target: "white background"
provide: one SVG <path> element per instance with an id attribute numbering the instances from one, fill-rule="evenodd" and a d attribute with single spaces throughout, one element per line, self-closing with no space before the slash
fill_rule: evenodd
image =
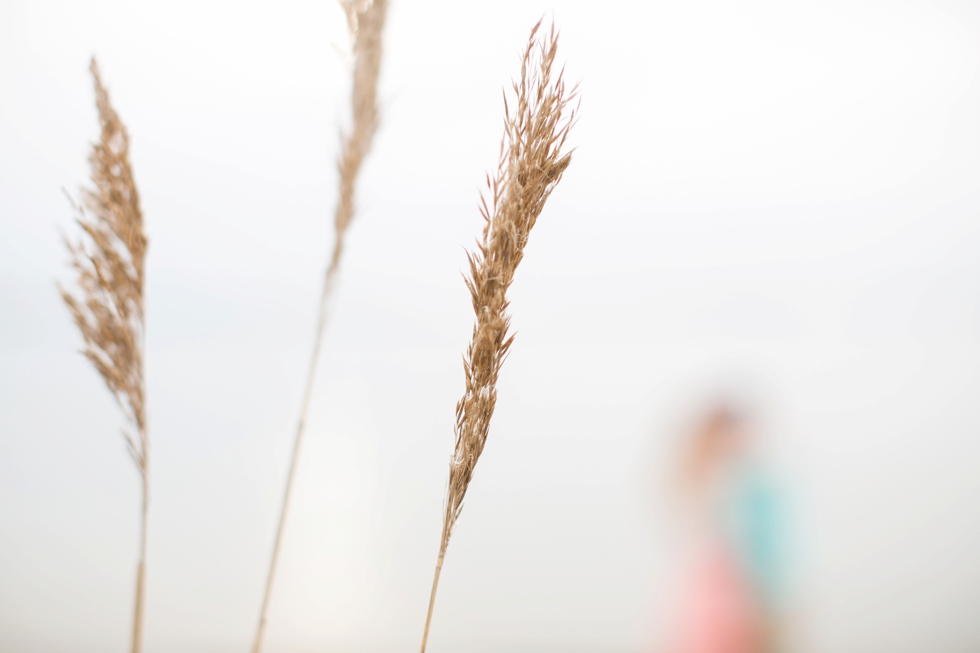
<path id="1" fill-rule="evenodd" d="M 670 565 L 661 486 L 678 425 L 718 389 L 744 393 L 759 407 L 773 462 L 786 480 L 796 526 L 795 639 L 799 651 L 854 653 L 980 650 L 980 37 L 980 4 L 954 1 L 672 2 L 391 2 L 381 84 L 384 120 L 359 186 L 359 204 L 328 335 L 270 618 L 267 651 L 411 651 L 419 642 L 437 546 L 455 403 L 463 388 L 461 360 L 473 319 L 460 274 L 478 229 L 477 194 L 496 159 L 502 119 L 501 89 L 519 70 L 518 53 L 537 18 L 554 15 L 569 79 L 581 81 L 581 118 L 573 133 L 574 161 L 537 224 L 511 296 L 517 340 L 504 369 L 493 427 L 444 569 L 429 651 L 626 652 L 653 651 Z M 330 235 L 338 128 L 348 120 L 349 62 L 343 13 L 331 3 L 6 1 L 0 9 L 0 650 L 30 653 L 125 651 L 128 643 L 137 542 L 138 480 L 119 435 L 119 410 L 78 349 L 82 343 L 53 285 L 71 279 L 58 230 L 74 231 L 63 187 L 73 192 L 86 181 L 88 145 L 98 134 L 87 59 L 97 53 L 114 104 L 128 128 L 149 238 L 147 379 L 153 446 L 145 651 L 246 652 L 254 631 Z"/>

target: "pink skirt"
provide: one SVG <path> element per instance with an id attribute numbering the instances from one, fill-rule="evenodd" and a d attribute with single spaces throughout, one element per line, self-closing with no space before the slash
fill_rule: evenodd
<path id="1" fill-rule="evenodd" d="M 756 601 L 749 585 L 731 555 L 719 547 L 696 561 L 690 569 L 679 599 L 674 645 L 670 648 L 673 653 L 758 653 L 761 649 L 761 623 Z"/>

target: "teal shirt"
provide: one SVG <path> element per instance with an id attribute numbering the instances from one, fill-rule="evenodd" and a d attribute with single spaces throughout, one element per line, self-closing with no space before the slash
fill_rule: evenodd
<path id="1" fill-rule="evenodd" d="M 747 463 L 738 469 L 733 479 L 734 483 L 727 512 L 730 529 L 740 561 L 755 589 L 764 609 L 772 610 L 780 603 L 784 582 L 784 531 L 782 498 L 776 486 L 760 467 Z"/>

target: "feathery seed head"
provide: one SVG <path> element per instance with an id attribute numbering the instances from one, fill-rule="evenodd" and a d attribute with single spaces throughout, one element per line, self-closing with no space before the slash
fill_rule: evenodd
<path id="1" fill-rule="evenodd" d="M 496 386 L 499 372 L 513 341 L 509 331 L 510 321 L 506 294 L 523 254 L 529 235 L 549 196 L 571 161 L 571 153 L 563 151 L 569 131 L 575 120 L 575 111 L 570 105 L 576 96 L 576 89 L 566 89 L 561 70 L 554 74 L 554 62 L 557 50 L 557 34 L 553 26 L 547 34 L 540 34 L 540 20 L 533 30 L 523 54 L 520 80 L 513 84 L 514 102 L 509 102 L 505 94 L 505 120 L 498 169 L 492 178 L 488 176 L 489 202 L 482 196 L 480 210 L 484 223 L 482 238 L 473 252 L 468 252 L 469 276 L 466 280 L 476 318 L 472 339 L 464 360 L 466 390 L 456 409 L 455 449 L 452 457 L 444 520 L 443 547 L 447 544 L 478 460 L 484 448 L 497 397 Z"/>
<path id="2" fill-rule="evenodd" d="M 135 433 L 125 432 L 130 453 L 140 470 L 145 474 L 146 430 L 143 375 L 143 301 L 144 261 L 147 245 L 139 199 L 129 160 L 129 143 L 127 130 L 110 104 L 108 93 L 102 84 L 97 63 L 93 57 L 90 68 L 94 82 L 101 134 L 89 157 L 93 189 L 82 189 L 83 204 L 76 207 L 78 214 L 77 222 L 86 236 L 74 243 L 65 240 L 77 278 L 79 297 L 60 287 L 61 293 L 85 341 L 84 354 L 97 370 L 117 400 Z"/>
<path id="3" fill-rule="evenodd" d="M 346 13 L 353 44 L 354 65 L 352 94 L 351 98 L 353 122 L 351 130 L 342 135 L 341 154 L 337 164 L 340 178 L 340 195 L 335 215 L 335 242 L 331 265 L 338 261 L 342 250 L 344 235 L 355 211 L 354 200 L 355 182 L 364 159 L 369 150 L 379 122 L 379 111 L 377 105 L 377 82 L 380 72 L 382 35 L 387 8 L 387 0 L 343 0 L 341 4 Z"/>

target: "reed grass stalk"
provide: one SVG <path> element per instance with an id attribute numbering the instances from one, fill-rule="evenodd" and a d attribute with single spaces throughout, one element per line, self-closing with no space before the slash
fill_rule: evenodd
<path id="1" fill-rule="evenodd" d="M 313 345 L 301 402 L 300 414 L 294 437 L 293 448 L 263 597 L 258 626 L 252 649 L 253 653 L 261 653 L 275 576 L 304 433 L 331 300 L 339 271 L 347 230 L 355 214 L 355 188 L 359 172 L 371 145 L 378 126 L 377 86 L 382 52 L 382 35 L 387 9 L 387 0 L 342 0 L 341 5 L 346 13 L 353 52 L 353 77 L 351 98 L 353 123 L 350 131 L 341 135 L 341 153 L 337 163 L 339 182 L 339 194 L 334 216 L 334 243 L 326 270 L 320 295 Z"/>
<path id="2" fill-rule="evenodd" d="M 128 132 L 112 107 L 94 56 L 89 67 L 93 78 L 101 132 L 99 141 L 93 145 L 89 158 L 94 189 L 82 189 L 82 202 L 75 205 L 83 237 L 75 242 L 64 239 L 71 257 L 71 266 L 77 274 L 78 296 L 59 286 L 59 291 L 82 335 L 85 345 L 83 352 L 99 373 L 122 409 L 126 422 L 123 432 L 128 451 L 140 474 L 142 490 L 139 549 L 131 648 L 132 653 L 139 653 L 142 647 L 147 523 L 149 495 L 149 442 L 146 413 L 143 368 L 145 330 L 143 309 L 144 263 L 148 242 L 144 232 L 139 196 L 130 165 Z"/>
<path id="3" fill-rule="evenodd" d="M 504 94 L 505 119 L 498 168 L 493 178 L 487 177 L 490 205 L 482 196 L 480 210 L 485 229 L 475 251 L 468 252 L 469 275 L 466 281 L 476 318 L 471 341 L 464 360 L 465 392 L 456 409 L 455 446 L 451 459 L 441 538 L 420 652 L 425 653 L 440 576 L 449 542 L 477 463 L 485 445 L 497 397 L 497 381 L 501 367 L 513 342 L 513 335 L 508 334 L 509 323 L 507 291 L 522 259 L 529 235 L 548 198 L 570 163 L 572 152 L 563 152 L 568 133 L 575 121 L 575 109 L 569 105 L 577 95 L 576 88 L 566 89 L 562 71 L 554 72 L 558 36 L 553 25 L 547 33 L 542 32 L 540 20 L 532 30 L 522 58 L 520 81 L 513 83 L 514 104 L 510 104 Z"/>

